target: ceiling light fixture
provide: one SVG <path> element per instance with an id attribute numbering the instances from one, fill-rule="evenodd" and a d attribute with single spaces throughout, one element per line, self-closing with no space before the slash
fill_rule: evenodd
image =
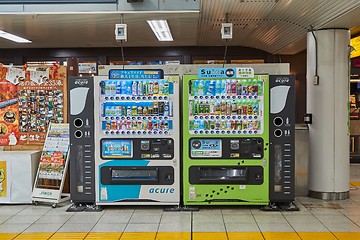
<path id="1" fill-rule="evenodd" d="M 147 20 L 148 23 L 154 33 L 160 42 L 161 41 L 173 41 L 173 38 L 170 29 L 168 25 L 167 20 Z"/>
<path id="2" fill-rule="evenodd" d="M 32 43 L 32 41 L 26 39 L 13 34 L 8 33 L 4 31 L 0 30 L 0 37 L 3 38 L 19 43 Z"/>

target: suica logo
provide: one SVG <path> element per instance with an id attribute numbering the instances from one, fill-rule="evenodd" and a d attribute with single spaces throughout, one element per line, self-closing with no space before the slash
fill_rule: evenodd
<path id="1" fill-rule="evenodd" d="M 278 83 L 283 84 L 284 83 L 288 83 L 289 82 L 289 78 L 283 77 L 278 77 L 280 78 L 276 78 L 275 82 Z"/>
<path id="2" fill-rule="evenodd" d="M 174 193 L 174 188 L 150 188 L 149 191 L 149 193 L 158 193 L 163 194 L 170 193 Z"/>
<path id="3" fill-rule="evenodd" d="M 75 85 L 81 85 L 79 86 L 87 85 L 88 84 L 88 80 L 86 79 L 76 79 L 75 81 Z"/>

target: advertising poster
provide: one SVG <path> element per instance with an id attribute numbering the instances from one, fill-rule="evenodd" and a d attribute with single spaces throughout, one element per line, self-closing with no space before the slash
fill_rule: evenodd
<path id="1" fill-rule="evenodd" d="M 19 144 L 44 144 L 46 133 L 49 123 L 64 123 L 64 97 L 66 77 L 66 67 L 55 64 L 56 65 L 50 66 L 26 67 L 26 72 L 25 79 L 19 81 L 18 88 L 18 96 L 19 100 L 18 104 L 19 114 Z"/>
<path id="2" fill-rule="evenodd" d="M 17 85 L 14 84 L 18 79 L 14 78 L 7 80 L 7 77 L 9 77 L 10 68 L 0 65 L 0 146 L 15 145 L 18 143 L 19 135 L 18 107 L 17 102 L 18 104 L 18 98 Z"/>
<path id="3" fill-rule="evenodd" d="M 51 124 L 46 139 L 40 161 L 39 167 L 36 188 L 55 189 L 60 189 L 61 180 L 62 180 L 67 157 L 69 148 L 69 124 Z"/>
<path id="4" fill-rule="evenodd" d="M 0 161 L 0 198 L 6 198 L 7 196 L 7 185 L 6 177 L 7 179 L 6 165 L 6 161 Z"/>

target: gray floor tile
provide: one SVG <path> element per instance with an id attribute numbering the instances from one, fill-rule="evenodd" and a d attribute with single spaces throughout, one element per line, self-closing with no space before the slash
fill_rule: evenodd
<path id="1" fill-rule="evenodd" d="M 118 224 L 113 223 L 103 224 L 99 223 L 95 225 L 91 231 L 92 232 L 123 232 L 125 230 L 126 224 L 122 224 L 116 223 Z"/>
<path id="2" fill-rule="evenodd" d="M 329 231 L 334 232 L 360 232 L 360 227 L 353 223 L 354 222 L 348 221 L 350 222 L 333 223 L 335 222 L 329 223 L 324 223 L 325 227 L 329 229 Z"/>
<path id="3" fill-rule="evenodd" d="M 161 218 L 161 223 L 168 223 L 179 222 L 190 223 L 191 221 L 191 213 L 189 212 L 167 212 L 169 213 L 164 212 Z"/>
<path id="4" fill-rule="evenodd" d="M 29 233 L 33 232 L 35 233 L 38 232 L 52 232 L 52 233 L 56 232 L 61 228 L 63 224 L 59 223 L 45 224 L 47 223 L 34 223 L 28 228 L 23 232 L 27 232 Z"/>
<path id="5" fill-rule="evenodd" d="M 89 223 L 85 224 L 67 223 L 66 223 L 57 231 L 60 232 L 87 232 L 91 231 L 91 230 L 95 224 L 91 224 Z"/>
<path id="6" fill-rule="evenodd" d="M 160 224 L 128 224 L 126 227 L 124 232 L 157 232 L 159 225 Z"/>
<path id="7" fill-rule="evenodd" d="M 38 220 L 41 216 L 37 215 L 15 215 L 8 219 L 5 223 L 10 224 L 18 224 L 29 223 L 33 223 Z"/>
<path id="8" fill-rule="evenodd" d="M 191 232 L 191 223 L 189 222 L 173 222 L 169 223 L 160 223 L 158 232 Z"/>
<path id="9" fill-rule="evenodd" d="M 109 215 L 105 213 L 100 219 L 98 222 L 99 224 L 103 224 L 122 223 L 128 223 L 130 220 L 132 214 L 130 213 L 115 215 Z"/>
<path id="10" fill-rule="evenodd" d="M 25 216 L 34 215 L 39 215 L 41 216 L 45 214 L 51 210 L 51 207 L 49 206 L 43 207 L 45 206 L 30 206 L 17 213 L 17 215 Z"/>
<path id="11" fill-rule="evenodd" d="M 294 229 L 287 223 L 268 223 L 260 222 L 262 223 L 258 223 L 258 225 L 261 231 L 264 232 L 294 232 Z"/>
<path id="12" fill-rule="evenodd" d="M 308 215 L 287 215 L 285 216 L 286 220 L 290 222 L 291 223 L 311 223 L 315 222 L 320 223 L 320 222 L 315 216 L 311 214 L 306 214 Z"/>
<path id="13" fill-rule="evenodd" d="M 315 214 L 315 217 L 319 219 L 319 221 L 324 222 L 335 222 L 333 223 L 342 222 L 346 222 L 350 220 L 345 216 L 343 214 L 339 214 L 335 215 L 335 214 L 330 215 L 322 214 Z"/>
<path id="14" fill-rule="evenodd" d="M 226 224 L 231 223 L 235 223 L 246 222 L 251 223 L 251 222 L 255 223 L 255 219 L 254 219 L 253 215 L 235 214 L 223 214 L 223 217 L 224 221 Z"/>
<path id="15" fill-rule="evenodd" d="M 328 230 L 324 225 L 319 222 L 290 222 L 291 226 L 295 229 L 296 232 L 328 232 Z"/>
<path id="16" fill-rule="evenodd" d="M 267 215 L 254 215 L 254 217 L 257 223 L 279 223 L 279 224 L 283 223 L 287 223 L 287 221 L 283 215 L 275 215 L 271 216 Z"/>
<path id="17" fill-rule="evenodd" d="M 4 222 L 13 216 L 10 215 L 0 215 L 0 224 L 4 223 Z M 0 210 L 1 212 L 1 208 Z"/>
<path id="18" fill-rule="evenodd" d="M 4 223 L 0 225 L 0 233 L 18 233 L 22 232 L 32 224 L 8 224 Z"/>
<path id="19" fill-rule="evenodd" d="M 35 222 L 38 223 L 49 223 L 47 224 L 59 223 L 63 224 L 67 222 L 71 217 L 71 215 L 45 215 L 41 217 Z"/>
<path id="20" fill-rule="evenodd" d="M 229 232 L 259 232 L 260 230 L 258 226 L 255 222 L 244 222 L 240 223 L 226 223 L 226 231 Z"/>
<path id="21" fill-rule="evenodd" d="M 99 215 L 91 215 L 87 216 L 83 215 L 72 215 L 67 222 L 68 223 L 78 224 L 82 224 L 91 223 L 89 224 L 95 223 L 99 220 L 101 216 Z"/>
<path id="22" fill-rule="evenodd" d="M 251 215 L 251 208 L 247 208 L 241 207 L 243 208 L 228 208 L 222 209 L 222 214 L 230 214 L 241 215 L 239 214 L 246 215 Z"/>
<path id="23" fill-rule="evenodd" d="M 193 232 L 225 232 L 225 227 L 224 223 L 216 222 L 194 222 L 193 225 Z"/>
<path id="24" fill-rule="evenodd" d="M 158 224 L 160 222 L 161 216 L 159 215 L 151 216 L 153 215 L 145 215 L 141 216 L 137 215 L 135 216 L 133 215 L 130 220 L 129 222 L 130 224 L 139 223 L 153 223 Z"/>
<path id="25" fill-rule="evenodd" d="M 217 223 L 223 223 L 222 214 L 216 214 L 206 213 L 198 212 L 193 214 L 193 222 L 195 223 L 200 222 Z"/>

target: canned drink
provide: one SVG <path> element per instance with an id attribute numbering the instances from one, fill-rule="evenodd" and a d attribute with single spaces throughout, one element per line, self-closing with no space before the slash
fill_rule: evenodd
<path id="1" fill-rule="evenodd" d="M 142 128 L 143 130 L 147 130 L 148 126 L 148 120 L 144 120 L 143 123 L 143 127 Z"/>
<path id="2" fill-rule="evenodd" d="M 258 101 L 254 101 L 256 102 L 253 104 L 253 115 L 258 116 L 259 114 L 259 108 Z"/>
<path id="3" fill-rule="evenodd" d="M 252 130 L 252 122 L 250 119 L 248 122 L 247 128 L 250 130 Z"/>
<path id="4" fill-rule="evenodd" d="M 228 101 L 226 103 L 226 115 L 229 115 L 227 116 L 231 115 L 231 111 L 232 113 L 231 108 L 231 103 L 232 102 Z"/>
<path id="5" fill-rule="evenodd" d="M 137 128 L 138 130 L 142 130 L 143 128 L 143 122 L 142 121 L 138 121 L 137 124 Z"/>
<path id="6" fill-rule="evenodd" d="M 158 104 L 159 108 L 158 112 L 159 110 L 159 115 L 164 116 L 164 102 L 159 102 Z"/>
<path id="7" fill-rule="evenodd" d="M 242 115 L 247 115 L 247 105 L 242 105 Z"/>
<path id="8" fill-rule="evenodd" d="M 237 130 L 242 130 L 242 120 L 238 120 L 240 121 L 236 121 Z"/>
<path id="9" fill-rule="evenodd" d="M 129 105 L 127 108 L 126 116 L 132 116 L 131 108 Z"/>
<path id="10" fill-rule="evenodd" d="M 137 121 L 135 120 L 133 121 L 132 122 L 132 130 L 137 130 Z"/>
<path id="11" fill-rule="evenodd" d="M 237 121 L 233 120 L 231 122 L 231 128 L 232 130 L 236 130 L 237 128 L 236 122 Z"/>
<path id="12" fill-rule="evenodd" d="M 137 95 L 137 83 L 138 82 L 134 81 L 132 83 L 132 95 L 135 96 Z"/>
<path id="13" fill-rule="evenodd" d="M 210 129 L 210 125 L 209 120 L 205 120 L 204 123 L 204 130 L 209 130 Z"/>
<path id="14" fill-rule="evenodd" d="M 138 106 L 137 109 L 137 115 L 138 115 L 142 116 L 143 114 L 143 108 L 140 106 Z"/>
<path id="15" fill-rule="evenodd" d="M 145 106 L 144 105 L 143 111 L 143 115 L 146 116 L 148 115 L 148 108 Z"/>
<path id="16" fill-rule="evenodd" d="M 197 95 L 201 96 L 204 95 L 205 84 L 204 80 L 200 80 L 198 86 L 197 91 Z"/>
<path id="17" fill-rule="evenodd" d="M 169 125 L 169 121 L 165 120 L 164 123 L 164 131 L 169 131 L 169 127 L 170 129 Z"/>
<path id="18" fill-rule="evenodd" d="M 150 120 L 148 122 L 148 130 L 150 130 L 151 132 L 152 128 L 153 122 Z"/>
<path id="19" fill-rule="evenodd" d="M 233 100 L 231 106 L 231 115 L 237 115 L 237 104 L 236 100 Z"/>
<path id="20" fill-rule="evenodd" d="M 137 116 L 137 107 L 136 106 L 132 106 L 132 111 L 131 112 L 132 116 Z"/>
<path id="21" fill-rule="evenodd" d="M 165 102 L 164 105 L 164 114 L 162 115 L 166 116 L 170 116 L 170 111 L 169 102 Z"/>
<path id="22" fill-rule="evenodd" d="M 165 79 L 163 89 L 163 93 L 164 95 L 168 95 L 170 93 L 169 88 L 169 82 L 170 81 L 166 80 Z"/>
<path id="23" fill-rule="evenodd" d="M 218 101 L 215 101 L 215 115 L 220 115 L 221 114 L 221 110 L 220 101 L 216 100 Z"/>
<path id="24" fill-rule="evenodd" d="M 198 130 L 200 126 L 199 127 L 200 123 L 199 120 L 194 120 L 194 130 Z"/>
<path id="25" fill-rule="evenodd" d="M 220 121 L 216 121 L 215 125 L 215 129 L 218 130 L 220 130 Z"/>
<path id="26" fill-rule="evenodd" d="M 221 95 L 222 92 L 221 87 L 221 82 L 223 81 L 219 80 L 216 80 L 215 87 L 215 95 Z"/>
<path id="27" fill-rule="evenodd" d="M 116 121 L 112 121 L 111 124 L 111 130 L 116 130 Z"/>
<path id="28" fill-rule="evenodd" d="M 209 110 L 209 112 L 212 116 L 215 112 L 215 104 L 213 100 L 211 100 L 210 103 Z"/>
<path id="29" fill-rule="evenodd" d="M 204 130 L 205 128 L 205 121 L 204 120 L 200 120 L 199 124 L 199 128 L 200 130 Z"/>
<path id="30" fill-rule="evenodd" d="M 154 102 L 153 105 L 153 114 L 155 115 L 159 115 L 159 113 L 158 102 Z"/>
<path id="31" fill-rule="evenodd" d="M 258 126 L 258 120 L 253 120 L 252 124 L 253 130 L 258 130 L 259 129 Z"/>
<path id="32" fill-rule="evenodd" d="M 226 130 L 226 121 L 225 120 L 221 120 L 220 125 L 220 129 L 222 130 Z"/>
<path id="33" fill-rule="evenodd" d="M 137 90 L 137 94 L 138 96 L 142 96 L 143 94 L 143 83 L 144 82 L 140 81 L 139 80 Z"/>
<path id="34" fill-rule="evenodd" d="M 244 96 L 248 95 L 248 87 L 243 85 L 242 88 L 242 95 Z"/>
<path id="35" fill-rule="evenodd" d="M 236 86 L 236 95 L 240 95 L 238 96 L 242 95 L 242 85 L 241 81 L 237 81 Z"/>
<path id="36" fill-rule="evenodd" d="M 153 94 L 159 94 L 159 83 L 158 82 L 154 82 L 153 87 Z"/>
<path id="37" fill-rule="evenodd" d="M 159 124 L 157 120 L 154 120 L 153 123 L 153 130 L 158 130 L 159 126 Z"/>
<path id="38" fill-rule="evenodd" d="M 220 112 L 221 110 L 220 114 L 222 115 L 226 115 L 226 101 L 223 100 L 221 101 Z"/>
<path id="39" fill-rule="evenodd" d="M 248 126 L 247 124 L 247 120 L 243 120 L 242 123 L 242 130 L 247 130 Z"/>
<path id="40" fill-rule="evenodd" d="M 210 130 L 214 130 L 216 125 L 216 121 L 215 120 L 211 120 L 210 125 Z"/>
<path id="41" fill-rule="evenodd" d="M 111 128 L 111 123 L 109 119 L 107 122 L 106 120 L 105 129 L 106 130 L 110 130 Z"/>
<path id="42" fill-rule="evenodd" d="M 232 95 L 236 95 L 237 93 L 236 88 L 237 82 L 238 81 L 234 80 L 232 81 L 231 82 L 231 93 Z"/>
<path id="43" fill-rule="evenodd" d="M 194 120 L 190 120 L 189 123 L 189 128 L 190 130 L 194 130 Z"/>
<path id="44" fill-rule="evenodd" d="M 164 120 L 161 120 L 159 124 L 159 126 L 160 130 L 164 130 Z"/>
<path id="45" fill-rule="evenodd" d="M 153 95 L 153 82 L 149 82 L 148 87 L 148 94 L 146 95 Z"/>
<path id="46" fill-rule="evenodd" d="M 132 123 L 129 119 L 129 121 L 127 121 L 127 126 L 126 124 L 127 128 L 125 129 L 130 130 L 132 129 Z"/>
<path id="47" fill-rule="evenodd" d="M 227 120 L 226 123 L 226 130 L 230 130 L 232 126 L 231 120 Z"/>
<path id="48" fill-rule="evenodd" d="M 253 107 L 250 103 L 247 107 L 247 114 L 249 115 L 253 115 Z"/>
<path id="49" fill-rule="evenodd" d="M 226 80 L 226 94 L 229 95 L 231 94 L 231 80 Z"/>

